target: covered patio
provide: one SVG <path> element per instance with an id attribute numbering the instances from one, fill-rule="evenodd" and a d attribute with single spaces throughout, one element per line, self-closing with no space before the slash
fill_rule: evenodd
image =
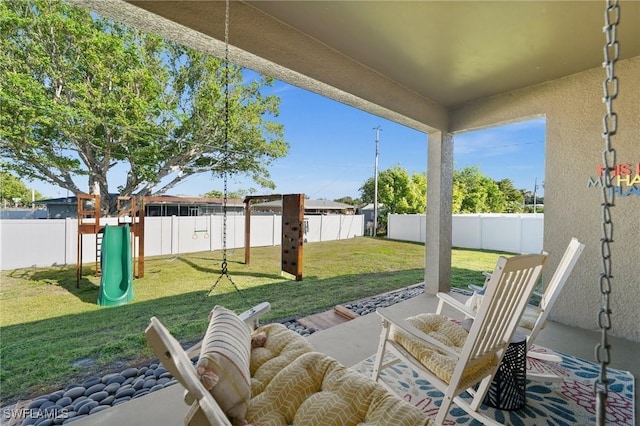
<path id="1" fill-rule="evenodd" d="M 178 384 L 89 416 L 74 423 L 78 425 L 107 426 L 117 424 L 126 424 L 132 426 L 163 425 L 181 425 L 189 407 L 183 401 L 184 388 Z M 381 328 L 380 318 L 373 313 L 312 334 L 308 338 L 315 350 L 328 354 L 347 366 L 353 366 L 366 359 L 376 352 Z M 537 344 L 587 360 L 593 360 L 594 344 L 599 338 L 598 333 L 554 322 L 550 322 L 536 340 Z M 640 374 L 640 365 L 637 360 L 637 355 L 640 351 L 640 343 L 621 338 L 612 337 L 611 342 L 615 349 L 615 357 L 610 367 L 631 372 L 637 378 Z M 424 312 L 435 312 L 437 301 L 436 297 L 424 294 L 392 306 L 390 310 L 409 316 Z M 637 420 L 639 408 L 637 391 L 635 397 L 635 415 Z M 456 315 L 455 311 L 449 310 L 445 314 Z"/>
<path id="2" fill-rule="evenodd" d="M 637 214 L 640 206 L 635 176 L 640 174 L 638 147 L 640 104 L 640 2 L 620 1 L 620 22 L 615 36 L 621 50 L 605 49 L 616 61 L 614 76 L 620 81 L 619 91 L 610 104 L 619 118 L 611 141 L 618 162 L 629 165 L 630 174 L 613 179 L 612 191 L 619 192 L 612 214 L 616 236 L 610 250 L 614 277 L 610 295 L 603 298 L 599 283 L 602 261 L 603 217 L 601 191 L 597 189 L 603 158 L 603 89 L 614 90 L 601 66 L 606 39 L 601 30 L 606 19 L 617 21 L 615 12 L 606 14 L 604 2 L 584 1 L 462 2 L 232 1 L 230 13 L 229 59 L 240 65 L 424 132 L 428 150 L 427 167 L 428 177 L 425 271 L 425 295 L 397 306 L 406 314 L 430 310 L 435 292 L 448 291 L 451 268 L 451 215 L 455 134 L 540 116 L 546 119 L 545 215 L 544 248 L 550 255 L 547 270 L 554 270 L 570 237 L 578 237 L 587 247 L 553 312 L 554 323 L 540 337 L 537 343 L 586 359 L 593 359 L 594 346 L 600 341 L 598 313 L 610 314 L 611 367 L 630 370 L 637 376 L 640 335 L 637 320 L 640 297 L 637 286 L 640 269 L 636 254 L 640 233 Z M 129 1 L 72 0 L 83 7 L 223 58 L 224 54 L 225 1 Z M 374 353 L 380 323 L 376 317 L 364 317 L 311 336 L 315 347 L 351 365 Z M 93 424 L 121 413 L 142 406 L 147 417 L 169 410 L 155 424 L 180 422 L 182 405 L 176 388 L 125 405 L 120 409 L 96 414 Z M 167 398 L 152 404 L 147 398 Z M 601 300 L 608 300 L 607 308 L 601 308 Z"/>

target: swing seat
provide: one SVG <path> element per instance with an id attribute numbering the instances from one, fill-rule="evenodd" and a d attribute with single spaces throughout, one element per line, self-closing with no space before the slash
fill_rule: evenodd
<path id="1" fill-rule="evenodd" d="M 185 402 L 191 407 L 185 418 L 185 424 L 190 426 L 213 425 L 269 425 L 342 426 L 363 424 L 370 425 L 418 426 L 431 424 L 430 419 L 418 409 L 393 394 L 380 384 L 346 367 L 327 355 L 314 351 L 307 339 L 279 323 L 267 324 L 254 330 L 255 319 L 247 321 L 244 314 L 238 316 L 221 307 L 215 307 L 202 344 L 199 366 L 211 366 L 212 359 L 218 368 L 225 364 L 224 370 L 216 371 L 221 378 L 211 390 L 206 389 L 198 375 L 203 369 L 196 370 L 184 350 L 157 318 L 152 318 L 146 332 L 147 340 L 165 367 L 186 389 Z M 251 336 L 267 337 L 260 346 L 252 345 Z"/>

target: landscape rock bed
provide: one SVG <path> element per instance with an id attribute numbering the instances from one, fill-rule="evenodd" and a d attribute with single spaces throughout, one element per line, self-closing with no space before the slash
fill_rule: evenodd
<path id="1" fill-rule="evenodd" d="M 420 285 L 410 287 L 400 290 L 395 291 L 370 298 L 361 301 L 345 304 L 343 306 L 358 315 L 363 316 L 375 312 L 377 308 L 384 308 L 414 297 L 424 293 L 424 284 L 418 284 Z"/>
<path id="2" fill-rule="evenodd" d="M 58 391 L 35 398 L 18 410 L 13 409 L 15 414 L 21 414 L 21 422 L 10 422 L 9 425 L 24 425 L 47 426 L 67 424 L 79 419 L 170 386 L 178 382 L 160 363 L 153 363 L 147 366 L 127 368 L 120 372 L 108 374 L 102 377 L 92 377 L 81 383 L 73 383 Z M 374 312 L 379 307 L 386 307 L 414 297 L 425 292 L 422 284 L 355 302 L 342 305 L 360 316 Z M 295 319 L 290 319 L 282 322 L 286 327 L 304 336 L 311 335 L 317 331 L 313 328 L 307 328 Z M 197 364 L 198 356 L 193 356 L 192 362 Z"/>
<path id="3" fill-rule="evenodd" d="M 281 323 L 289 329 L 305 337 L 310 335 L 318 331 L 312 327 L 307 327 L 302 324 L 295 319 L 287 320 Z"/>
<path id="4" fill-rule="evenodd" d="M 160 363 L 154 363 L 147 366 L 127 368 L 119 373 L 113 373 L 100 377 L 92 377 L 81 383 L 74 383 L 67 386 L 63 389 L 37 398 L 31 401 L 16 413 L 22 414 L 23 421 L 17 424 L 28 425 L 45 426 L 67 424 L 87 416 L 172 385 L 177 382 L 165 368 Z M 191 361 L 197 362 L 197 357 Z"/>

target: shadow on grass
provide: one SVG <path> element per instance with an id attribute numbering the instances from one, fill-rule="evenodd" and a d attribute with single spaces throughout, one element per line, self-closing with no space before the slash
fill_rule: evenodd
<path id="1" fill-rule="evenodd" d="M 482 253 L 489 254 L 504 255 L 508 257 L 515 255 L 517 253 L 501 251 L 494 250 L 482 249 Z M 451 249 L 462 252 L 478 253 L 479 249 L 470 248 L 458 247 L 455 246 Z"/>
<path id="2" fill-rule="evenodd" d="M 299 282 L 283 279 L 277 282 L 243 289 L 241 296 L 229 281 L 222 279 L 211 294 L 202 290 L 140 302 L 109 308 L 100 308 L 92 311 L 3 327 L 0 354 L 3 361 L 1 368 L 2 385 L 1 404 L 51 392 L 73 382 L 80 382 L 91 376 L 122 371 L 126 366 L 149 362 L 155 358 L 144 337 L 144 331 L 152 316 L 159 318 L 177 339 L 190 345 L 200 340 L 206 329 L 208 313 L 216 305 L 223 305 L 239 313 L 263 301 L 271 302 L 272 309 L 263 322 L 271 322 L 285 318 L 305 316 L 330 309 L 337 305 L 407 287 L 423 281 L 425 269 L 417 268 L 390 272 L 338 276 L 325 279 L 306 278 Z M 59 285 L 83 300 L 94 303 L 98 287 L 84 283 L 78 291 L 75 285 L 75 270 L 69 271 L 47 271 L 32 279 L 55 279 Z M 482 283 L 482 273 L 453 267 L 453 275 L 474 276 Z"/>
<path id="3" fill-rule="evenodd" d="M 12 278 L 28 280 L 35 282 L 39 282 L 58 287 L 77 298 L 84 303 L 96 304 L 100 286 L 100 276 L 96 276 L 94 268 L 91 266 L 83 266 L 82 276 L 78 284 L 75 267 L 63 266 L 58 268 L 54 267 L 33 270 L 23 269 L 13 271 L 9 274 Z M 212 258 L 202 257 L 192 257 L 188 258 L 184 257 L 176 257 L 175 259 L 187 265 L 198 272 L 218 277 L 221 273 L 221 269 L 215 267 L 211 268 L 203 266 L 193 261 L 198 260 L 207 262 L 211 262 Z M 238 276 L 250 276 L 258 278 L 263 278 L 271 280 L 284 280 L 280 274 L 267 274 L 257 273 L 255 271 L 244 272 L 240 270 L 234 269 L 230 274 Z M 243 263 L 238 261 L 228 261 L 229 264 L 234 264 L 243 265 Z M 147 274 L 161 271 L 146 270 Z M 139 279 L 134 279 L 134 289 L 136 283 Z M 311 279 L 314 277 L 307 277 Z"/>
<path id="4" fill-rule="evenodd" d="M 196 263 L 189 259 L 183 257 L 179 257 L 176 259 L 190 266 L 195 270 L 199 272 L 215 274 L 221 274 L 221 268 L 212 268 L 204 267 Z M 245 272 L 234 270 L 233 273 L 235 275 L 240 275 L 273 279 L 281 278 L 280 274 L 266 274 L 256 273 L 255 271 Z M 244 263 L 237 261 L 231 261 L 227 260 L 228 264 L 235 263 L 233 264 L 244 265 Z M 201 260 L 207 261 L 211 262 L 211 258 L 201 258 Z"/>
<path id="5" fill-rule="evenodd" d="M 33 273 L 29 270 L 22 270 L 21 276 L 17 277 L 12 274 L 9 276 L 30 280 L 36 282 L 42 282 L 51 285 L 57 286 L 76 297 L 83 302 L 88 303 L 97 303 L 99 287 L 89 277 L 99 281 L 100 278 L 95 276 L 95 271 L 91 268 L 87 266 L 83 267 L 82 276 L 78 284 L 76 269 L 68 266 L 63 266 L 59 268 L 36 269 Z"/>

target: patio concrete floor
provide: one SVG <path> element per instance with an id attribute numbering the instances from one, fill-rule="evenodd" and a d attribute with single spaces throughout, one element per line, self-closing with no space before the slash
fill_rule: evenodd
<path id="1" fill-rule="evenodd" d="M 175 385 L 73 422 L 76 426 L 89 425 L 109 426 L 113 425 L 146 426 L 182 425 L 187 408 L 182 399 L 183 387 Z M 378 316 L 373 313 L 315 333 L 308 337 L 315 350 L 328 354 L 347 366 L 351 366 L 375 353 L 381 329 L 381 324 Z M 594 347 L 600 340 L 599 332 L 585 330 L 549 321 L 547 326 L 538 336 L 536 344 L 587 360 L 594 360 Z M 612 346 L 610 367 L 631 372 L 634 375 L 636 386 L 640 375 L 640 343 L 610 336 L 610 342 Z M 409 316 L 424 312 L 435 312 L 438 299 L 433 296 L 424 294 L 389 307 L 403 316 Z M 638 391 L 635 389 L 635 414 L 636 422 L 639 417 Z"/>

